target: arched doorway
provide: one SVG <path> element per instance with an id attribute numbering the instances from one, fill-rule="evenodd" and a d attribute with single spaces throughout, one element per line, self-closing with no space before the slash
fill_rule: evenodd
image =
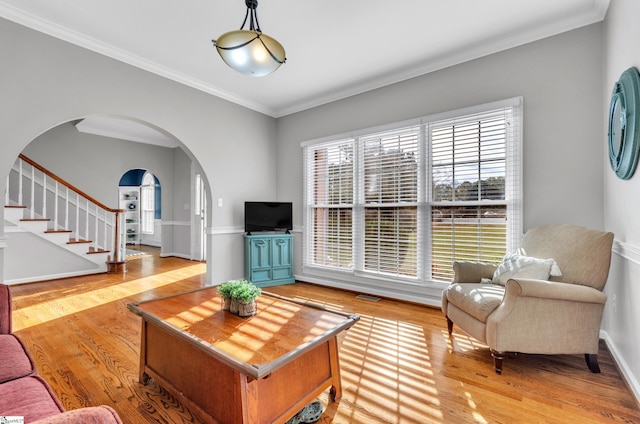
<path id="1" fill-rule="evenodd" d="M 130 140 L 124 132 L 108 131 L 103 127 L 77 125 L 84 120 L 80 118 L 59 124 L 43 132 L 29 143 L 22 152 L 54 173 L 111 208 L 125 209 L 120 203 L 119 182 L 125 177 L 128 181 L 122 183 L 137 187 L 136 199 L 128 198 L 139 203 L 136 207 L 141 214 L 138 223 L 146 226 L 136 231 L 139 237 L 136 242 L 160 248 L 160 256 L 173 256 L 188 259 L 204 260 L 206 239 L 203 229 L 206 224 L 201 206 L 197 205 L 195 195 L 199 194 L 200 205 L 206 205 L 205 183 L 206 179 L 198 162 L 189 151 L 173 136 L 150 124 L 135 119 L 138 126 L 147 126 L 173 140 L 173 145 L 158 144 L 157 139 L 143 140 L 139 133 Z M 143 206 L 143 191 L 153 185 L 153 199 L 148 206 Z M 129 122 L 128 118 L 111 116 L 100 121 L 116 122 L 113 128 L 122 129 L 121 121 Z M 196 171 L 201 179 L 200 191 L 194 185 Z M 128 232 L 119 237 L 119 243 L 127 242 Z M 142 219 L 143 214 L 153 216 L 151 220 Z M 124 252 L 124 248 L 117 250 Z"/>
<path id="2" fill-rule="evenodd" d="M 156 176 L 148 170 L 140 169 L 131 169 L 121 176 L 118 186 L 118 192 L 120 208 L 124 210 L 124 218 L 126 245 L 144 245 L 156 247 L 162 247 L 162 190 L 160 182 Z"/>

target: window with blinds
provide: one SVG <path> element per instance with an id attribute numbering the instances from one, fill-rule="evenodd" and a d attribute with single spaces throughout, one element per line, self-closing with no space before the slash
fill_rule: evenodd
<path id="1" fill-rule="evenodd" d="M 305 246 L 307 251 L 306 260 L 315 265 L 340 269 L 353 269 L 353 228 L 354 184 L 354 147 L 353 140 L 343 140 L 309 148 L 307 152 L 307 193 L 306 197 L 307 211 L 307 238 L 310 242 Z"/>
<path id="2" fill-rule="evenodd" d="M 369 272 L 402 276 L 417 277 L 418 269 L 417 240 L 418 220 L 418 181 L 420 156 L 418 151 L 421 131 L 419 126 L 363 136 L 357 140 L 361 147 L 362 175 L 358 180 L 359 191 L 364 212 L 355 221 L 363 227 L 363 270 Z"/>
<path id="3" fill-rule="evenodd" d="M 402 283 L 427 280 L 448 281 L 452 278 L 452 263 L 457 260 L 499 262 L 505 254 L 518 246 L 521 234 L 521 99 L 517 98 L 389 126 L 379 131 L 361 131 L 359 135 L 341 139 L 303 143 L 305 162 L 305 243 L 303 249 L 303 266 L 309 269 L 324 267 L 361 276 L 382 275 L 386 281 Z"/>
<path id="4" fill-rule="evenodd" d="M 141 232 L 144 234 L 154 234 L 155 210 L 155 189 L 154 176 L 147 172 L 144 176 L 142 181 L 140 197 L 141 197 L 141 214 L 140 218 L 141 224 Z"/>
<path id="5" fill-rule="evenodd" d="M 431 260 L 432 278 L 436 280 L 449 280 L 452 276 L 453 261 L 478 261 L 492 263 L 499 262 L 506 253 L 509 245 L 507 224 L 509 212 L 507 200 L 517 193 L 507 193 L 506 181 L 514 178 L 508 174 L 507 163 L 512 164 L 515 159 L 511 156 L 517 152 L 514 141 L 514 111 L 512 106 L 499 109 L 431 123 L 428 127 L 431 150 L 431 200 L 430 204 L 431 218 Z"/>

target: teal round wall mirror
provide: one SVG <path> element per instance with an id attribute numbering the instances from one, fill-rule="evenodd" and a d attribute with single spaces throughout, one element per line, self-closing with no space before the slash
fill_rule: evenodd
<path id="1" fill-rule="evenodd" d="M 640 119 L 637 115 L 640 110 L 640 75 L 636 68 L 630 68 L 623 72 L 620 78 L 614 85 L 611 97 L 609 112 L 608 137 L 608 150 L 611 167 L 618 177 L 625 180 L 631 178 L 636 168 L 640 149 Z"/>

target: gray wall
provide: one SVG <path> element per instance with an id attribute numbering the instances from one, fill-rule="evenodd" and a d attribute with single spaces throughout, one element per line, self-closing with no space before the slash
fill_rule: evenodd
<path id="1" fill-rule="evenodd" d="M 118 208 L 118 184 L 123 174 L 132 169 L 144 169 L 153 173 L 160 181 L 162 192 L 162 218 L 165 235 L 162 239 L 161 251 L 162 255 L 169 255 L 190 258 L 190 213 L 182 206 L 190 203 L 190 183 L 191 161 L 181 148 L 170 148 L 121 140 L 78 132 L 73 124 L 69 122 L 55 127 L 41 135 L 28 145 L 22 153 L 107 206 Z"/>
<path id="2" fill-rule="evenodd" d="M 27 145 L 22 153 L 29 157 L 106 205 L 114 208 L 118 207 L 118 187 L 120 179 L 127 171 L 138 168 L 148 170 L 158 177 L 162 187 L 163 219 L 173 219 L 172 203 L 173 193 L 174 168 L 173 163 L 174 149 L 146 144 L 137 143 L 88 134 L 78 132 L 72 123 L 66 123 L 55 127 L 41 135 Z"/>
<path id="3" fill-rule="evenodd" d="M 214 198 L 224 198 L 224 207 L 210 207 L 208 218 L 209 235 L 207 241 L 208 282 L 217 283 L 225 281 L 230 274 L 237 275 L 242 273 L 242 238 L 240 233 L 230 234 L 230 229 L 242 228 L 242 204 L 246 198 L 274 198 L 276 193 L 276 123 L 275 119 L 136 68 L 45 35 L 0 18 L 0 55 L 2 62 L 0 117 L 1 150 L 0 161 L 0 175 L 6 175 L 18 154 L 39 135 L 61 124 L 90 115 L 113 115 L 133 118 L 160 128 L 180 141 L 189 158 L 198 162 L 206 178 L 206 184 Z M 69 152 L 78 164 L 96 159 Z M 3 270 L 4 258 L 0 256 L 0 274 Z M 0 247 L 7 242 L 0 236 Z"/>
<path id="4" fill-rule="evenodd" d="M 174 195 L 171 206 L 173 218 L 171 222 L 163 222 L 163 232 L 171 232 L 173 242 L 171 246 L 167 246 L 163 243 L 162 255 L 171 255 L 190 258 L 191 246 L 191 220 L 192 216 L 191 161 L 180 149 L 176 149 L 172 158 L 172 169 L 174 169 L 174 178 L 172 182 L 172 192 Z"/>
<path id="5" fill-rule="evenodd" d="M 295 199 L 294 223 L 302 226 L 302 141 L 412 118 L 518 96 L 524 97 L 523 177 L 524 183 L 524 229 L 547 223 L 573 223 L 595 228 L 603 228 L 602 136 L 603 121 L 602 112 L 602 24 L 596 24 L 379 89 L 278 119 L 278 196 L 282 199 Z M 438 305 L 442 284 L 424 282 L 424 294 L 410 299 Z M 296 243 L 295 273 L 302 279 L 300 250 L 302 238 L 299 232 Z M 371 286 L 362 280 L 350 288 L 370 290 Z"/>
<path id="6" fill-rule="evenodd" d="M 617 178 L 609 165 L 605 146 L 601 150 L 601 159 L 604 164 L 604 210 L 605 228 L 615 233 L 614 251 L 609 278 L 605 291 L 608 296 L 603 324 L 603 328 L 607 342 L 614 357 L 635 393 L 636 397 L 640 399 L 640 223 L 637 212 L 640 207 L 640 170 L 631 179 L 624 181 Z M 623 71 L 631 67 L 640 68 L 640 50 L 637 45 L 640 38 L 640 27 L 637 22 L 640 11 L 640 3 L 636 0 L 616 0 L 611 3 L 605 23 L 605 72 L 602 87 L 604 100 L 601 105 L 603 120 L 608 120 L 609 98 L 614 85 Z M 599 135 L 602 145 L 606 146 L 607 128 L 602 128 Z"/>

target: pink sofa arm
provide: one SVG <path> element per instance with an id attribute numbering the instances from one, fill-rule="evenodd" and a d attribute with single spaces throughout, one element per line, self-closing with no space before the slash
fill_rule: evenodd
<path id="1" fill-rule="evenodd" d="M 0 334 L 10 334 L 12 329 L 12 304 L 11 295 L 9 290 L 9 286 L 4 284 L 0 284 Z"/>
<path id="2" fill-rule="evenodd" d="M 88 407 L 72 410 L 33 422 L 32 424 L 122 424 L 121 420 L 115 411 L 109 406 L 102 405 L 95 407 Z"/>

